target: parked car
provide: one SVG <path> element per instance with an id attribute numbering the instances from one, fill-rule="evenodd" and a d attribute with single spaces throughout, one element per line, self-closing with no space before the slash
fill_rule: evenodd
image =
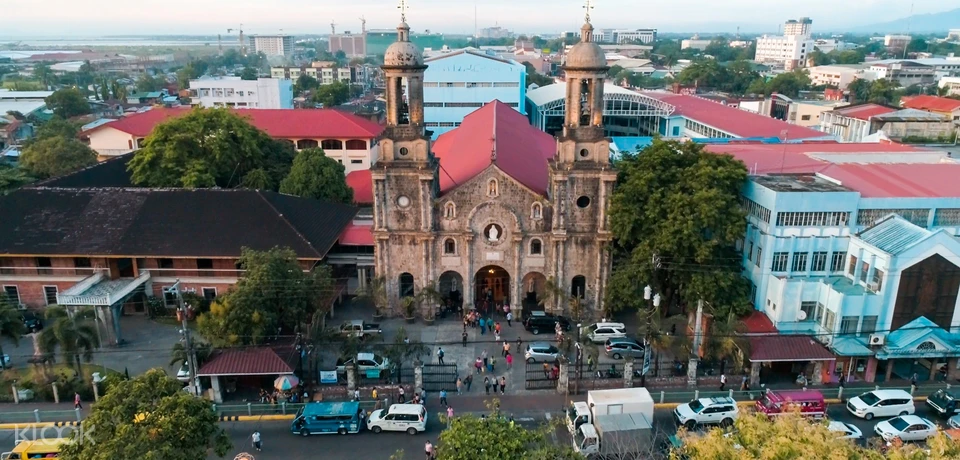
<path id="1" fill-rule="evenodd" d="M 177 380 L 184 382 L 188 382 L 190 379 L 189 365 L 188 361 L 184 361 L 182 365 L 179 369 L 176 376 Z"/>
<path id="2" fill-rule="evenodd" d="M 555 331 L 556 325 L 559 321 L 561 328 L 565 331 L 571 331 L 571 324 L 570 320 L 563 316 L 550 314 L 542 312 L 536 311 L 530 314 L 524 321 L 524 328 L 533 334 L 538 336 L 541 332 L 550 333 Z"/>
<path id="3" fill-rule="evenodd" d="M 607 339 L 616 338 L 621 338 L 626 337 L 626 327 L 623 323 L 601 322 L 586 327 L 582 332 L 594 343 L 604 343 Z"/>
<path id="4" fill-rule="evenodd" d="M 938 415 L 942 416 L 949 417 L 960 412 L 960 391 L 953 389 L 940 389 L 929 396 L 926 400 L 926 404 L 936 411 Z"/>
<path id="5" fill-rule="evenodd" d="M 902 441 L 906 442 L 913 441 L 924 441 L 928 438 L 934 436 L 937 432 L 937 426 L 930 421 L 921 417 L 913 415 L 903 415 L 884 421 L 878 423 L 875 427 L 874 431 L 886 441 L 891 441 L 898 438 Z"/>
<path id="6" fill-rule="evenodd" d="M 363 339 L 382 334 L 382 330 L 379 324 L 371 323 L 367 323 L 362 320 L 353 320 L 342 323 L 339 329 L 341 334 L 345 336 L 352 336 Z"/>
<path id="7" fill-rule="evenodd" d="M 862 431 L 857 427 L 855 425 L 838 421 L 831 421 L 828 425 L 828 429 L 829 431 L 838 433 L 839 437 L 843 439 L 862 439 Z"/>
<path id="8" fill-rule="evenodd" d="M 627 357 L 644 358 L 645 352 L 644 346 L 636 340 L 628 337 L 615 338 L 607 339 L 604 345 L 606 355 L 615 359 L 622 359 Z"/>
<path id="9" fill-rule="evenodd" d="M 877 416 L 884 417 L 892 417 L 913 414 L 915 411 L 915 406 L 911 395 L 907 392 L 903 390 L 874 390 L 849 399 L 846 406 L 849 412 L 858 417 L 870 420 Z"/>
<path id="10" fill-rule="evenodd" d="M 826 404 L 824 396 L 820 391 L 814 390 L 795 390 L 791 391 L 767 391 L 756 403 L 755 408 L 758 413 L 762 413 L 772 417 L 784 413 L 796 412 L 803 416 L 815 418 L 821 418 L 825 416 L 826 412 Z"/>
<path id="11" fill-rule="evenodd" d="M 551 343 L 545 342 L 533 342 L 528 345 L 525 354 L 525 358 L 528 363 L 541 362 L 554 362 L 558 360 L 561 353 L 559 349 Z"/>
<path id="12" fill-rule="evenodd" d="M 346 365 L 352 363 L 356 363 L 358 373 L 363 376 L 370 370 L 377 370 L 381 372 L 390 368 L 390 363 L 387 358 L 371 353 L 360 353 L 354 358 L 338 358 L 336 366 L 336 371 L 341 374 L 346 373 Z"/>
<path id="13" fill-rule="evenodd" d="M 383 431 L 401 431 L 413 435 L 426 431 L 427 420 L 428 416 L 427 412 L 422 404 L 392 404 L 386 409 L 377 410 L 372 412 L 367 423 L 368 429 L 375 433 L 380 433 Z"/>
<path id="14" fill-rule="evenodd" d="M 28 311 L 23 311 L 21 315 L 24 325 L 28 333 L 34 333 L 39 331 L 43 329 L 43 325 L 42 321 L 34 312 Z"/>
<path id="15" fill-rule="evenodd" d="M 739 410 L 735 401 L 729 397 L 714 397 L 712 398 L 700 398 L 684 404 L 679 405 L 674 411 L 674 417 L 680 425 L 685 425 L 689 430 L 697 426 L 695 425 L 712 424 L 718 424 L 722 426 L 730 426 L 739 417 Z"/>
<path id="16" fill-rule="evenodd" d="M 957 416 L 950 417 L 947 421 L 948 426 L 953 429 L 960 429 L 960 415 L 955 415 Z"/>

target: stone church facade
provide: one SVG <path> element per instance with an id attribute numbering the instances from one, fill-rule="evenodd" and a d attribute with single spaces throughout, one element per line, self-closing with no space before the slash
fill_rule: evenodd
<path id="1" fill-rule="evenodd" d="M 433 282 L 444 295 L 457 291 L 467 307 L 488 296 L 515 307 L 539 308 L 548 279 L 569 295 L 582 296 L 590 309 L 601 309 L 611 266 L 608 209 L 617 173 L 609 163 L 609 140 L 602 136 L 602 87 L 607 68 L 602 50 L 590 40 L 592 28 L 588 22 L 582 30 L 582 41 L 569 52 L 565 69 L 568 85 L 568 113 L 563 135 L 556 139 L 530 126 L 525 117 L 496 100 L 466 117 L 460 127 L 442 135 L 432 144 L 424 129 L 422 80 L 425 67 L 420 51 L 409 41 L 409 27 L 403 22 L 398 28 L 398 40 L 387 51 L 383 68 L 387 82 L 387 125 L 381 145 L 382 158 L 371 170 L 374 198 L 375 271 L 387 281 L 389 299 L 395 307 L 402 296 L 414 294 Z M 548 310 L 563 310 L 564 305 L 543 305 Z"/>

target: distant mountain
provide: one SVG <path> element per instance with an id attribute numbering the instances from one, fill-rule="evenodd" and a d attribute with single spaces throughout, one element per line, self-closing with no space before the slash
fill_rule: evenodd
<path id="1" fill-rule="evenodd" d="M 845 28 L 845 32 L 860 33 L 941 33 L 945 34 L 950 29 L 960 28 L 960 8 L 938 13 L 915 15 L 886 22 Z"/>

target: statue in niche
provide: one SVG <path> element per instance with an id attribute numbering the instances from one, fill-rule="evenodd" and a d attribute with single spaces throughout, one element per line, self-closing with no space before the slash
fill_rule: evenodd
<path id="1" fill-rule="evenodd" d="M 500 234 L 498 229 L 496 225 L 491 225 L 488 229 L 488 240 L 491 242 L 497 242 L 499 239 Z"/>

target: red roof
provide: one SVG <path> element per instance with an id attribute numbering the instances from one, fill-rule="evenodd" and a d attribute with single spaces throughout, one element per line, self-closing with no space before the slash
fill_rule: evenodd
<path id="1" fill-rule="evenodd" d="M 548 160 L 556 155 L 556 139 L 530 125 L 526 117 L 502 102 L 495 100 L 466 116 L 460 126 L 439 136 L 432 149 L 435 155 L 440 161 L 440 185 L 441 193 L 451 190 L 473 178 L 492 164 L 536 193 L 546 194 L 548 182 Z"/>
<path id="2" fill-rule="evenodd" d="M 746 333 L 777 333 L 778 331 L 766 314 L 758 310 L 754 310 L 745 318 L 742 321 L 746 327 Z"/>
<path id="3" fill-rule="evenodd" d="M 767 335 L 750 337 L 751 349 L 751 355 L 748 361 L 755 362 L 823 361 L 833 360 L 837 358 L 825 347 L 810 336 L 802 335 Z"/>
<path id="4" fill-rule="evenodd" d="M 349 246 L 374 246 L 374 238 L 372 232 L 372 222 L 368 224 L 358 224 L 354 223 L 348 224 L 341 234 L 338 242 L 340 245 Z"/>
<path id="5" fill-rule="evenodd" d="M 789 144 L 766 144 L 753 142 L 747 143 L 713 144 L 706 146 L 706 150 L 717 153 L 730 153 L 746 165 L 751 174 L 761 175 L 783 173 L 810 173 L 821 172 L 832 164 L 827 161 L 818 159 L 811 156 L 819 153 L 828 154 L 846 154 L 891 153 L 901 152 L 906 154 L 928 152 L 912 146 L 897 144 L 820 142 L 808 142 Z"/>
<path id="6" fill-rule="evenodd" d="M 920 95 L 912 97 L 903 97 L 901 105 L 905 108 L 909 108 L 923 110 L 933 112 L 952 113 L 960 108 L 960 100 L 927 95 Z"/>
<path id="7" fill-rule="evenodd" d="M 378 137 L 383 130 L 383 126 L 358 116 L 333 109 L 236 109 L 235 112 L 248 119 L 251 124 L 275 138 L 353 138 L 368 139 Z M 84 133 L 88 134 L 99 129 L 112 128 L 137 136 L 148 136 L 155 126 L 172 117 L 182 116 L 189 113 L 190 108 L 155 108 L 148 111 L 131 115 L 117 121 L 99 126 Z"/>
<path id="8" fill-rule="evenodd" d="M 370 170 L 357 170 L 346 175 L 346 184 L 352 189 L 354 194 L 353 198 L 355 203 L 360 204 L 373 204 L 372 178 Z"/>
<path id="9" fill-rule="evenodd" d="M 203 376 L 250 375 L 277 375 L 292 374 L 294 369 L 279 356 L 272 348 L 250 348 L 248 349 L 228 349 L 222 351 L 201 367 L 197 374 Z"/>
<path id="10" fill-rule="evenodd" d="M 781 120 L 727 106 L 711 100 L 696 96 L 657 92 L 645 92 L 641 94 L 672 104 L 676 109 L 673 115 L 680 115 L 740 137 L 782 138 L 786 129 L 786 139 L 806 139 L 831 137 L 828 133 L 787 123 Z"/>
<path id="11" fill-rule="evenodd" d="M 908 164 L 894 164 L 886 163 L 864 164 L 847 163 L 832 165 L 821 172 L 821 174 L 840 181 L 843 186 L 856 190 L 865 198 L 908 197 L 955 197 L 960 196 L 960 164 L 953 163 L 933 164 L 928 163 Z"/>
<path id="12" fill-rule="evenodd" d="M 860 104 L 838 108 L 833 110 L 833 113 L 842 115 L 846 117 L 869 121 L 871 117 L 894 112 L 898 109 L 887 107 L 882 105 L 871 103 L 866 103 L 864 104 Z"/>

